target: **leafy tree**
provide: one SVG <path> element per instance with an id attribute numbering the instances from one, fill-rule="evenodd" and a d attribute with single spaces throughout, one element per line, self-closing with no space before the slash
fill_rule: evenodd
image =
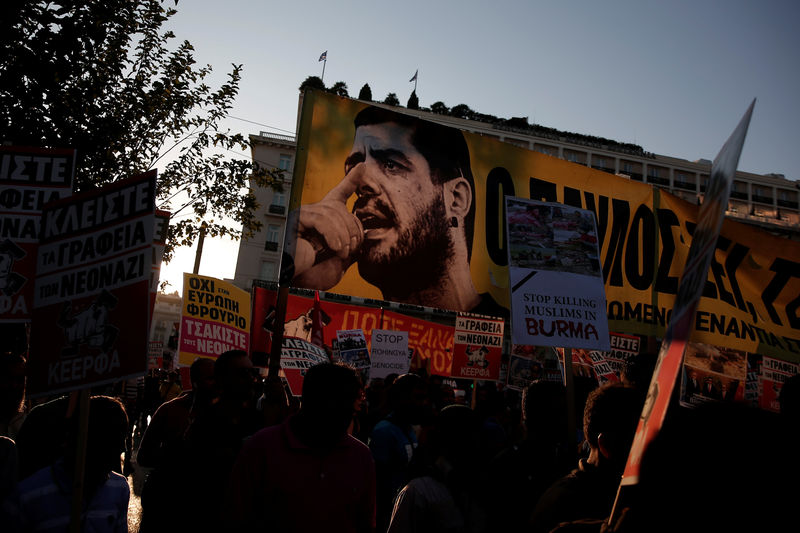
<path id="1" fill-rule="evenodd" d="M 300 92 L 302 92 L 306 89 L 315 89 L 323 91 L 327 90 L 325 85 L 322 79 L 318 76 L 309 76 L 302 82 L 299 88 Z"/>
<path id="2" fill-rule="evenodd" d="M 449 109 L 442 101 L 437 101 L 432 104 L 430 108 L 432 113 L 441 114 L 445 114 L 443 115 L 449 114 Z"/>
<path id="3" fill-rule="evenodd" d="M 368 101 L 372 101 L 372 92 L 370 86 L 366 82 L 359 92 L 358 99 L 361 100 Z"/>
<path id="4" fill-rule="evenodd" d="M 399 100 L 396 94 L 391 92 L 390 92 L 382 103 L 393 106 L 399 106 L 400 104 Z"/>
<path id="5" fill-rule="evenodd" d="M 173 217 L 187 209 L 190 215 L 170 224 L 167 254 L 169 260 L 173 247 L 192 243 L 203 225 L 207 236 L 251 236 L 261 225 L 255 214 L 257 203 L 247 184 L 250 177 L 259 187 L 276 184 L 277 173 L 255 169 L 249 160 L 229 156 L 231 151 L 249 149 L 248 138 L 220 128 L 236 96 L 243 66 L 234 64 L 224 83 L 214 90 L 204 82 L 212 71 L 211 65 L 197 67 L 189 41 L 175 43 L 175 35 L 162 27 L 175 12 L 175 8 L 164 8 L 159 0 L 66 0 L 51 2 L 42 1 L 17 2 L 15 7 L 6 9 L 0 23 L 0 141 L 21 145 L 76 148 L 78 155 L 75 190 L 88 190 L 162 165 L 156 191 L 159 207 L 173 211 Z M 189 198 L 183 205 L 174 204 L 178 198 Z"/>
<path id="6" fill-rule="evenodd" d="M 512 118 L 505 120 L 504 123 L 507 126 L 521 129 L 525 129 L 529 128 L 528 117 L 512 117 Z"/>
<path id="7" fill-rule="evenodd" d="M 347 84 L 342 81 L 338 81 L 333 84 L 328 91 L 339 96 L 344 97 L 349 97 Z"/>
<path id="8" fill-rule="evenodd" d="M 410 109 L 419 109 L 419 101 L 415 91 L 412 91 L 412 92 L 407 103 L 407 108 Z"/>
<path id="9" fill-rule="evenodd" d="M 474 115 L 474 111 L 469 108 L 466 104 L 460 104 L 453 107 L 450 111 L 450 115 L 459 118 L 467 119 L 471 119 Z"/>

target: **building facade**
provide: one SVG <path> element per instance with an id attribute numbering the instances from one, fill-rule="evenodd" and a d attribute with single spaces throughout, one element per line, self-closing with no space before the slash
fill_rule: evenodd
<path id="1" fill-rule="evenodd" d="M 691 161 L 647 152 L 636 146 L 603 139 L 561 132 L 547 128 L 520 128 L 465 119 L 423 111 L 399 108 L 373 103 L 378 106 L 417 116 L 422 119 L 457 128 L 622 177 L 659 187 L 689 202 L 702 203 L 712 165 L 710 160 Z M 261 165 L 286 170 L 283 193 L 263 188 L 256 191 L 264 226 L 258 234 L 240 244 L 234 284 L 249 291 L 254 279 L 277 281 L 286 223 L 286 214 L 296 149 L 296 138 L 262 132 L 250 136 L 254 161 Z M 778 174 L 762 175 L 737 171 L 726 216 L 794 240 L 800 240 L 800 201 L 798 183 Z"/>
<path id="2" fill-rule="evenodd" d="M 251 239 L 241 239 L 233 283 L 239 287 L 249 291 L 255 279 L 277 281 L 283 245 L 289 197 L 296 150 L 296 137 L 261 131 L 258 135 L 250 135 L 252 156 L 255 163 L 263 168 L 283 170 L 283 185 L 282 190 L 258 187 L 254 189 L 260 209 L 258 216 L 263 226 Z"/>

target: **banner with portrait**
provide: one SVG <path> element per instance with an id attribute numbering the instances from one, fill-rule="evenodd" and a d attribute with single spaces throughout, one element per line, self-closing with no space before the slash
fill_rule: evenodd
<path id="1" fill-rule="evenodd" d="M 610 330 L 663 338 L 697 222 L 698 206 L 647 185 L 522 148 L 485 136 L 464 132 L 474 184 L 470 201 L 474 207 L 474 231 L 470 241 L 469 271 L 476 293 L 491 298 L 502 308 L 510 309 L 508 263 L 503 196 L 512 196 L 562 204 L 589 210 L 595 214 L 600 252 L 599 259 L 605 285 Z M 796 303 L 800 294 L 800 244 L 730 219 L 725 220 L 693 326 L 691 341 L 764 354 L 782 360 L 800 362 L 800 306 Z M 292 212 L 301 206 L 317 205 L 324 198 L 341 198 L 351 213 L 358 195 L 342 185 L 346 162 L 353 151 L 356 130 L 353 119 L 369 104 L 313 90 L 304 95 L 298 142 L 298 152 L 290 204 Z M 392 299 L 363 277 L 356 260 L 333 287 L 307 285 L 312 288 L 365 298 Z M 317 259 L 326 256 L 319 242 L 311 242 L 305 251 Z M 387 214 L 373 213 L 379 221 L 371 220 L 372 228 L 387 221 Z M 434 253 L 427 260 L 432 269 L 438 266 Z M 408 110 L 387 107 L 400 113 Z"/>

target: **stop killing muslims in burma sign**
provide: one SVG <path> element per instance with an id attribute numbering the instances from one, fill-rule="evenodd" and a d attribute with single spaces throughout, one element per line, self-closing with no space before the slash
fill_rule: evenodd
<path id="1" fill-rule="evenodd" d="M 608 351 L 610 347 L 604 282 L 600 265 L 597 233 L 594 215 L 590 211 L 553 203 L 548 203 L 506 196 L 506 218 L 512 317 L 512 343 L 522 345 L 551 346 L 600 350 Z"/>

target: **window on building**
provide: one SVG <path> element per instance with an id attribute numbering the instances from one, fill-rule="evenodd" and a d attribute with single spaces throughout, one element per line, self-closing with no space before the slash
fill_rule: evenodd
<path id="1" fill-rule="evenodd" d="M 269 224 L 267 230 L 267 241 L 276 243 L 280 241 L 279 240 L 280 226 L 275 224 Z"/>
<path id="2" fill-rule="evenodd" d="M 259 275 L 259 279 L 266 280 L 275 280 L 276 263 L 272 261 L 262 261 L 260 270 Z"/>
<path id="3" fill-rule="evenodd" d="M 287 172 L 290 168 L 291 160 L 291 155 L 284 154 L 280 154 L 279 159 L 279 169 L 286 170 Z"/>
<path id="4" fill-rule="evenodd" d="M 283 206 L 287 205 L 286 204 L 286 197 L 285 193 L 281 192 L 275 192 L 273 196 L 272 203 L 272 205 Z"/>

